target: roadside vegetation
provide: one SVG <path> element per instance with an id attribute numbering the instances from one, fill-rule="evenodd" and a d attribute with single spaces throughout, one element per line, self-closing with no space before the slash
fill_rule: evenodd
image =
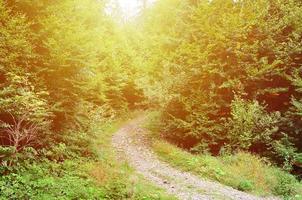
<path id="1" fill-rule="evenodd" d="M 188 152 L 161 140 L 156 140 L 153 145 L 153 148 L 160 158 L 169 163 L 186 171 L 193 172 L 202 178 L 213 180 L 232 187 L 233 188 L 261 196 L 282 196 L 291 199 L 301 199 L 302 185 L 295 177 L 283 171 L 257 156 L 244 152 L 239 152 L 232 155 L 225 155 L 216 157 L 209 155 L 193 155 Z"/>
<path id="2" fill-rule="evenodd" d="M 129 166 L 126 161 L 122 159 L 114 152 L 117 150 L 112 148 L 111 142 L 113 134 L 120 128 L 129 120 L 135 117 L 139 112 L 136 112 L 129 114 L 123 118 L 107 125 L 103 126 L 102 134 L 99 135 L 99 139 L 97 145 L 98 154 L 100 159 L 89 168 L 89 173 L 94 179 L 101 188 L 105 188 L 105 199 L 109 199 L 150 200 L 176 200 L 176 198 L 170 195 L 167 195 L 164 190 L 156 187 L 146 181 Z"/>
<path id="3" fill-rule="evenodd" d="M 149 73 L 149 81 L 144 93 L 151 99 L 154 110 L 157 110 L 155 128 L 159 135 L 160 139 L 170 142 L 155 146 L 161 150 L 161 156 L 182 165 L 192 162 L 185 158 L 192 158 L 193 162 L 184 167 L 192 168 L 192 172 L 202 170 L 203 162 L 212 162 L 215 173 L 209 176 L 207 171 L 201 174 L 239 189 L 249 190 L 259 193 L 269 193 L 293 197 L 302 192 L 293 188 L 300 184 L 302 170 L 301 125 L 301 34 L 302 6 L 300 1 L 291 0 L 271 1 L 266 0 L 248 1 L 168 1 L 160 1 L 145 14 L 143 33 L 150 38 L 141 39 L 146 42 L 150 59 L 146 59 L 146 66 L 151 66 Z M 241 183 L 237 176 L 232 177 L 232 163 L 228 164 L 228 160 L 234 161 L 234 165 L 239 167 L 247 165 L 247 161 L 257 169 L 263 168 L 264 171 L 255 172 L 255 179 L 245 174 Z M 263 183 L 256 181 L 257 174 L 262 174 Z M 170 147 L 169 143 L 180 148 L 186 152 Z M 215 176 L 221 172 L 221 178 Z M 290 186 L 286 190 L 282 185 Z M 242 169 L 243 174 L 248 173 Z M 154 90 L 149 90 L 152 85 Z M 251 171 L 253 175 L 253 170 L 247 166 Z"/>
<path id="4" fill-rule="evenodd" d="M 133 71 L 123 68 L 125 64 L 132 66 L 128 59 L 128 54 L 121 43 L 118 29 L 111 18 L 103 13 L 104 4 L 93 0 L 83 1 L 68 0 L 64 1 L 10 1 L 0 0 L 0 158 L 0 199 L 139 199 L 174 199 L 164 195 L 162 191 L 147 183 L 134 173 L 128 165 L 118 161 L 111 146 L 111 135 L 121 126 L 118 122 L 127 111 L 140 106 L 135 107 L 136 100 L 141 101 L 140 91 L 133 82 Z"/>
<path id="5" fill-rule="evenodd" d="M 191 172 L 201 178 L 203 178 L 224 184 L 238 190 L 261 196 L 280 196 L 285 199 L 302 199 L 302 183 L 297 178 L 286 171 L 281 169 L 268 159 L 246 151 L 239 151 L 232 154 L 226 153 L 214 156 L 209 153 L 194 153 L 176 146 L 176 145 L 163 140 L 158 126 L 159 120 L 157 111 L 151 111 L 148 115 L 148 119 L 145 124 L 145 126 L 149 131 L 148 136 L 151 141 L 151 146 L 160 159 L 184 171 Z"/>
<path id="6" fill-rule="evenodd" d="M 118 160 L 111 145 L 111 140 L 112 136 L 129 118 L 124 117 L 104 124 L 100 124 L 92 130 L 96 133 L 96 139 L 94 145 L 89 149 L 95 152 L 94 156 L 89 158 L 81 156 L 65 158 L 72 150 L 62 145 L 54 151 L 48 153 L 57 156 L 55 160 L 50 160 L 49 157 L 40 160 L 36 159 L 38 155 L 31 152 L 31 159 L 28 157 L 11 170 L 9 175 L 5 175 L 0 178 L 1 190 L 1 195 L 0 199 L 70 199 L 109 199 L 150 200 L 172 200 L 176 198 L 166 195 L 162 190 L 153 186 L 138 175 L 129 167 L 125 161 Z"/>
<path id="7" fill-rule="evenodd" d="M 182 168 L 241 190 L 261 195 L 272 194 L 290 198 L 301 198 L 302 148 L 302 6 L 301 0 L 211 0 L 159 0 L 150 5 L 145 1 L 140 1 L 145 5 L 133 19 L 126 22 L 117 19 L 116 12 L 108 13 L 108 0 L 0 0 L 0 199 L 171 199 L 161 191 L 148 184 L 134 173 L 128 165 L 118 162 L 110 145 L 111 133 L 119 126 L 114 122 L 138 109 L 152 109 L 157 111 L 149 128 L 156 133 L 154 147 L 162 158 Z"/>

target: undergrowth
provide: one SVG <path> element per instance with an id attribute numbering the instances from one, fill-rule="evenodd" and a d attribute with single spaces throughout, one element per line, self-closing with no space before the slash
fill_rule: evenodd
<path id="1" fill-rule="evenodd" d="M 117 160 L 117 155 L 115 155 L 115 151 L 111 145 L 111 139 L 114 132 L 121 126 L 122 122 L 117 122 L 113 124 L 108 124 L 105 128 L 104 134 L 102 136 L 99 140 L 98 147 L 99 151 L 100 159 L 97 163 L 92 164 L 89 169 L 91 177 L 93 177 L 97 184 L 106 189 L 106 199 L 124 199 L 147 200 L 172 200 L 176 198 L 165 194 L 164 191 L 152 185 L 145 180 L 140 176 L 135 173 L 134 171 L 126 162 Z"/>
<path id="2" fill-rule="evenodd" d="M 23 161 L 20 161 L 14 168 L 8 169 L 4 169 L 7 171 L 0 178 L 0 200 L 15 199 L 49 200 L 56 199 L 64 200 L 75 199 L 96 200 L 100 199 L 117 200 L 129 199 L 130 200 L 170 200 L 175 198 L 165 195 L 163 191 L 153 186 L 145 181 L 132 170 L 126 163 L 120 162 L 115 158 L 114 150 L 111 146 L 111 139 L 113 134 L 122 124 L 123 120 L 116 121 L 104 124 L 98 127 L 97 141 L 91 150 L 97 152 L 97 157 L 82 157 L 80 156 L 67 159 L 63 161 L 59 159 L 55 162 L 44 158 L 40 160 L 27 158 Z M 62 154 L 63 145 L 54 148 Z M 4 170 L 2 166 L 0 170 Z"/>
<path id="3" fill-rule="evenodd" d="M 271 164 L 268 160 L 247 152 L 240 151 L 235 154 L 230 155 L 230 154 L 221 155 L 216 157 L 209 154 L 193 154 L 166 141 L 161 138 L 155 121 L 157 121 L 152 112 L 146 125 L 150 132 L 150 136 L 153 141 L 153 149 L 158 154 L 159 158 L 182 170 L 191 172 L 203 178 L 205 178 L 219 182 L 223 184 L 239 190 L 262 196 L 269 196 L 273 195 L 277 196 L 281 196 L 285 199 L 302 199 L 302 183 L 300 182 L 292 175 Z"/>

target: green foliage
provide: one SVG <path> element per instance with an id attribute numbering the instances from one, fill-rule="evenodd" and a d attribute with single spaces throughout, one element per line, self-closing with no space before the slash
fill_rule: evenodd
<path id="1" fill-rule="evenodd" d="M 33 149 L 27 149 L 19 155 L 22 157 L 16 165 L 12 167 L 1 166 L 0 171 L 2 175 L 0 178 L 0 199 L 81 199 L 131 199 L 135 200 L 148 199 L 152 200 L 165 199 L 170 200 L 175 198 L 165 195 L 163 191 L 148 184 L 139 177 L 126 165 L 117 161 L 110 143 L 112 135 L 122 122 L 109 122 L 96 125 L 99 131 L 96 136 L 95 142 L 97 150 L 94 156 L 88 155 L 85 157 L 77 155 L 70 147 L 62 143 L 54 145 L 50 150 L 43 149 L 38 152 Z M 2 152 L 9 152 L 9 149 L 3 149 Z M 93 147 L 82 147 L 88 149 Z"/>
<path id="2" fill-rule="evenodd" d="M 0 0 L 0 147 L 1 179 L 3 197 L 48 199 L 52 197 L 93 199 L 97 197 L 123 199 L 160 199 L 160 195 L 139 194 L 145 187 L 132 191 L 140 182 L 129 186 L 122 173 L 101 189 L 94 186 L 92 182 L 78 174 L 60 175 L 73 170 L 67 168 L 58 170 L 56 176 L 49 175 L 55 166 L 62 166 L 70 159 L 82 161 L 85 156 L 90 162 L 99 160 L 95 141 L 99 132 L 105 133 L 98 125 L 110 123 L 115 117 L 136 108 L 149 106 L 161 111 L 157 116 L 157 129 L 163 137 L 196 153 L 208 154 L 201 163 L 199 158 L 187 159 L 184 163 L 193 169 L 198 165 L 206 163 L 206 175 L 245 191 L 256 191 L 257 181 L 245 174 L 241 182 L 239 177 L 230 176 L 234 181 L 227 180 L 229 170 L 236 170 L 235 166 L 225 169 L 211 154 L 227 156 L 236 150 L 245 150 L 268 156 L 287 170 L 301 169 L 302 85 L 301 63 L 302 6 L 299 0 L 287 0 L 273 1 L 267 0 L 243 1 L 223 0 L 166 0 L 158 1 L 139 15 L 139 19 L 126 26 L 119 26 L 106 12 L 106 1 L 54 0 Z M 280 175 L 279 185 L 275 182 L 275 194 L 290 195 L 298 193 L 292 187 L 296 180 L 290 176 Z M 230 159 L 239 164 L 243 158 L 244 163 L 255 162 L 258 166 L 263 166 L 257 157 L 236 155 Z M 108 145 L 103 143 L 106 155 L 110 154 Z M 209 164 L 220 165 L 208 171 Z M 42 172 L 35 177 L 35 169 Z M 65 194 L 59 187 L 66 188 Z M 264 172 L 270 175 L 271 169 Z M 53 184 L 58 181 L 58 188 Z M 34 164 L 31 169 L 29 162 Z"/>
<path id="3" fill-rule="evenodd" d="M 134 82 L 132 64 L 130 57 L 131 49 L 122 49 L 126 42 L 111 18 L 104 13 L 104 2 L 88 1 L 55 1 L 51 2 L 45 1 L 8 1 L 2 0 L 0 5 L 1 13 L 0 19 L 2 24 L 1 29 L 0 53 L 1 57 L 0 66 L 0 82 L 1 86 L 0 95 L 1 99 L 0 104 L 1 115 L 0 120 L 4 122 L 4 126 L 12 125 L 12 118 L 27 115 L 27 120 L 39 126 L 44 135 L 48 134 L 44 141 L 40 141 L 39 147 L 51 146 L 48 142 L 64 143 L 79 151 L 83 150 L 94 136 L 91 132 L 87 133 L 87 127 L 94 123 L 89 120 L 97 116 L 92 111 L 98 112 L 107 119 L 111 118 L 116 113 L 125 112 L 128 107 L 133 108 L 143 100 L 142 93 Z M 82 134 L 74 135 L 72 129 L 81 129 Z M 2 145 L 8 145 L 5 140 Z"/>
<path id="4" fill-rule="evenodd" d="M 254 147 L 259 148 L 263 145 L 269 146 L 272 142 L 273 138 L 278 130 L 278 123 L 280 123 L 281 116 L 279 112 L 269 113 L 265 112 L 265 107 L 262 106 L 256 101 L 251 102 L 245 101 L 239 97 L 235 97 L 231 105 L 231 117 L 228 121 L 226 126 L 229 127 L 225 130 L 228 130 L 227 134 L 228 140 L 228 144 L 232 147 L 230 148 L 245 150 L 250 150 Z"/>
<path id="5" fill-rule="evenodd" d="M 201 177 L 211 179 L 232 187 L 236 189 L 261 195 L 279 195 L 285 198 L 293 199 L 301 194 L 302 188 L 302 184 L 292 175 L 272 165 L 267 161 L 249 153 L 242 152 L 238 152 L 231 155 L 224 155 L 216 157 L 209 155 L 194 155 L 166 142 L 155 139 L 153 142 L 153 148 L 160 158 L 169 163 L 186 171 L 189 171 L 196 174 Z"/>
<path id="6" fill-rule="evenodd" d="M 25 115 L 26 115 L 26 122 L 39 126 L 40 132 L 44 132 L 43 135 L 47 132 L 50 126 L 51 118 L 51 108 L 48 104 L 47 98 L 49 94 L 44 89 L 39 87 L 40 85 L 35 82 L 36 76 L 28 71 L 31 68 L 30 63 L 36 58 L 36 54 L 34 53 L 32 44 L 34 35 L 30 30 L 30 25 L 22 14 L 16 14 L 6 6 L 5 1 L 0 1 L 0 8 L 1 12 L 0 19 L 2 25 L 0 31 L 1 38 L 0 45 L 0 53 L 1 57 L 0 64 L 0 110 L 1 131 L 7 130 L 7 128 L 15 126 L 13 121 Z M 3 133 L 1 137 L 2 139 L 0 145 L 7 145 L 11 144 L 7 135 Z"/>
<path id="7" fill-rule="evenodd" d="M 0 0 L 0 144 L 0 199 L 112 199 L 110 195 L 116 192 L 117 198 L 124 197 L 129 194 L 121 188 L 111 189 L 106 188 L 104 181 L 100 187 L 87 171 L 83 171 L 79 166 L 92 163 L 100 160 L 95 142 L 102 130 L 99 124 L 109 124 L 119 114 L 135 108 L 143 101 L 143 94 L 135 82 L 136 73 L 133 66 L 131 47 L 125 49 L 126 40 L 114 22 L 105 12 L 105 1 L 76 1 L 72 0 L 60 1 L 30 1 Z M 141 196 L 136 192 L 130 195 L 131 199 L 156 199 L 145 193 Z M 119 178 L 110 180 L 112 187 L 118 185 Z M 127 180 L 123 179 L 122 185 L 130 190 L 132 185 L 127 184 Z M 108 165 L 103 164 L 109 169 Z"/>
<path id="8" fill-rule="evenodd" d="M 295 165 L 298 167 L 300 167 L 302 162 L 301 157 L 302 154 L 300 153 L 296 153 L 298 152 L 297 149 L 293 143 L 292 143 L 287 135 L 284 135 L 279 141 L 275 141 L 273 144 L 273 149 L 278 159 L 281 159 L 281 163 L 283 163 L 283 169 L 289 171 L 293 170 L 293 166 Z"/>
<path id="9" fill-rule="evenodd" d="M 2 113 L 4 112 L 12 114 L 15 116 L 21 116 L 24 114 L 26 114 L 29 120 L 38 124 L 42 127 L 45 132 L 49 127 L 52 113 L 47 101 L 48 93 L 45 91 L 40 91 L 36 89 L 34 85 L 30 79 L 30 74 L 19 74 L 11 72 L 7 72 L 5 75 L 6 82 L 1 85 L 0 96 L 0 106 Z"/>
<path id="10" fill-rule="evenodd" d="M 7 160 L 11 158 L 11 157 L 15 152 L 16 151 L 15 147 L 10 146 L 8 147 L 0 146 L 0 159 L 2 160 L 2 164 L 3 166 L 3 162 L 7 162 Z M 5 166 L 4 168 L 0 167 L 0 173 L 4 172 L 2 171 L 5 170 Z"/>
<path id="11" fill-rule="evenodd" d="M 301 34 L 302 6 L 300 1 L 292 0 L 271 1 L 265 0 L 249 1 L 215 0 L 210 2 L 201 0 L 197 1 L 174 1 L 164 0 L 157 3 L 143 14 L 142 31 L 145 35 L 141 40 L 150 54 L 142 62 L 148 77 L 143 88 L 151 104 L 157 103 L 161 113 L 162 136 L 179 145 L 195 152 L 210 152 L 216 155 L 220 152 L 232 149 L 242 149 L 268 156 L 280 164 L 284 162 L 274 158 L 272 145 L 282 139 L 283 134 L 287 134 L 297 153 L 301 152 L 301 98 Z M 152 27 L 159 27 L 155 31 Z"/>
<path id="12" fill-rule="evenodd" d="M 29 67 L 28 62 L 36 56 L 33 52 L 33 47 L 31 43 L 32 39 L 34 38 L 34 34 L 30 30 L 30 23 L 27 22 L 25 17 L 21 14 L 13 14 L 11 10 L 5 5 L 6 1 L 2 0 L 0 2 L 0 21 L 1 25 L 0 32 L 1 37 L 0 44 L 0 58 L 1 56 L 0 63 L 1 77 L 0 79 L 2 84 L 3 82 L 2 71 L 5 70 L 12 71 L 10 70 L 19 71 L 14 67 L 25 68 Z"/>
<path id="13" fill-rule="evenodd" d="M 117 121 L 113 123 L 106 123 L 101 126 L 97 142 L 98 156 L 99 154 L 100 158 L 98 162 L 88 168 L 92 177 L 95 179 L 96 183 L 104 188 L 105 194 L 104 198 L 109 200 L 114 199 L 119 199 L 148 200 L 172 200 L 177 199 L 172 196 L 164 194 L 166 193 L 160 189 L 155 187 L 147 182 L 130 168 L 127 163 L 122 162 L 118 161 L 116 155 L 114 154 L 115 150 L 113 148 L 111 144 L 112 136 L 125 121 Z M 129 114 L 125 119 L 129 120 Z"/>
<path id="14" fill-rule="evenodd" d="M 289 134 L 290 138 L 290 142 L 293 143 L 296 148 L 301 152 L 301 139 L 300 141 L 302 129 L 301 128 L 301 117 L 302 109 L 301 105 L 302 99 L 302 81 L 301 66 L 300 68 L 294 69 L 289 77 L 289 81 L 290 80 L 292 85 L 293 85 L 296 92 L 294 95 L 292 95 L 290 103 L 291 105 L 290 109 L 287 111 L 286 115 L 286 119 L 284 123 L 288 124 L 287 125 L 285 131 Z"/>
<path id="15" fill-rule="evenodd" d="M 94 185 L 92 180 L 87 180 L 82 178 L 78 171 L 71 170 L 72 168 L 77 167 L 79 163 L 74 162 L 68 170 L 59 168 L 61 167 L 56 164 L 46 163 L 36 164 L 38 163 L 30 163 L 23 165 L 22 169 L 17 172 L 19 173 L 11 173 L 10 175 L 2 176 L 1 175 L 0 182 L 1 199 L 58 199 L 56 198 L 65 199 L 73 199 L 77 198 L 88 199 L 99 199 L 105 194 L 102 190 Z M 68 171 L 68 174 L 65 173 Z"/>
<path id="16" fill-rule="evenodd" d="M 254 184 L 251 182 L 247 180 L 244 180 L 240 182 L 238 186 L 238 189 L 242 191 L 249 191 L 253 190 Z M 282 196 L 282 193 L 281 194 Z"/>
<path id="17" fill-rule="evenodd" d="M 301 184 L 297 183 L 297 181 L 294 177 L 284 173 L 276 172 L 277 179 L 278 183 L 274 188 L 274 194 L 278 195 L 282 195 L 286 197 L 296 196 L 300 196 L 298 195 L 301 194 L 302 189 Z M 292 195 L 295 194 L 297 195 Z"/>

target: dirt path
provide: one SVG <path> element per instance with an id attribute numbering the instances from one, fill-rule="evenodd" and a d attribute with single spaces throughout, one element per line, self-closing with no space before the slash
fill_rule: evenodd
<path id="1" fill-rule="evenodd" d="M 206 180 L 203 180 L 196 176 L 189 173 L 178 170 L 159 160 L 149 147 L 148 141 L 144 135 L 145 131 L 140 125 L 144 122 L 144 117 L 139 117 L 122 127 L 114 136 L 112 140 L 113 145 L 116 149 L 120 158 L 125 160 L 148 180 L 154 184 L 164 189 L 169 193 L 177 197 L 181 200 L 200 200 L 217 199 L 252 200 L 265 199 L 263 198 L 259 198 L 217 183 Z M 269 200 L 274 198 L 265 198 Z"/>

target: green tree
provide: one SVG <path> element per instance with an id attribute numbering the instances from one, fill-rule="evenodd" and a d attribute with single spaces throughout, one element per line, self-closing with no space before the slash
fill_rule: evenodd
<path id="1" fill-rule="evenodd" d="M 277 111 L 284 118 L 293 103 L 295 108 L 299 107 L 300 96 L 287 77 L 291 75 L 293 69 L 301 67 L 301 21 L 302 7 L 300 1 L 290 0 L 275 1 L 263 0 L 251 1 L 247 0 L 239 1 L 226 0 L 202 1 L 173 1 L 165 0 L 157 3 L 149 10 L 150 14 L 146 11 L 146 21 L 143 30 L 147 34 L 146 47 L 149 51 L 148 58 L 143 61 L 148 68 L 145 72 L 150 75 L 145 90 L 147 96 L 159 99 L 158 104 L 162 109 L 163 135 L 182 146 L 189 148 L 202 144 L 209 146 L 213 153 L 218 153 L 220 148 L 232 143 L 228 136 L 236 136 L 233 142 L 238 141 L 247 131 L 241 130 L 232 135 L 233 129 L 226 133 L 225 126 L 228 118 L 232 117 L 232 103 L 237 94 L 248 102 L 259 102 L 258 108 L 259 121 L 247 129 L 257 137 L 266 132 L 266 128 L 255 132 L 253 127 L 258 123 L 262 124 L 262 118 L 271 118 L 273 128 L 267 130 L 274 130 L 273 139 L 278 140 L 282 138 L 282 132 L 289 134 L 300 126 L 298 121 L 283 124 L 284 119 L 275 121 L 274 116 Z M 264 151 L 271 151 L 265 144 L 256 147 Z M 155 86 L 157 90 L 152 90 L 152 97 L 148 90 Z M 241 116 L 236 123 L 240 121 L 245 121 L 245 116 Z M 165 14 L 177 6 L 173 13 Z M 249 106 L 242 108 L 246 113 Z M 153 31 L 152 27 L 160 27 Z M 260 105 L 267 105 L 263 109 Z M 153 67 L 154 71 L 148 72 Z M 301 141 L 300 135 L 297 140 Z"/>

